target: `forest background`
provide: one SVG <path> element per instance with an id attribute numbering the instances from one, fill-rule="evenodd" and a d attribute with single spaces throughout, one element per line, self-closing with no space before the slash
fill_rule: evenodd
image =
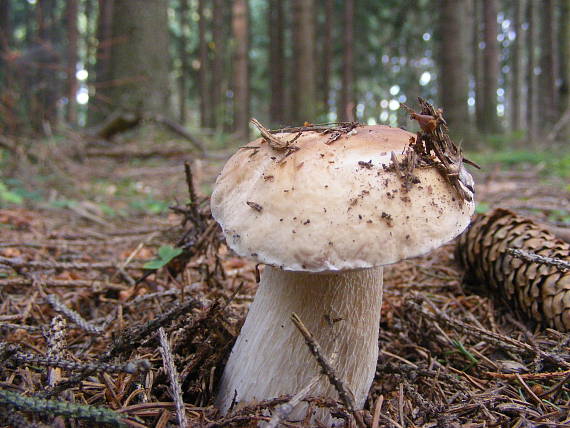
<path id="1" fill-rule="evenodd" d="M 252 135 L 247 122 L 252 115 L 269 126 L 354 120 L 398 126 L 406 125 L 406 116 L 399 103 L 413 104 L 419 95 L 442 107 L 451 129 L 467 143 L 492 140 L 499 148 L 512 141 L 559 140 L 568 136 L 570 21 L 568 0 L 446 0 L 442 1 L 312 0 L 32 0 L 22 1 L 0 0 L 0 124 L 3 135 L 43 134 L 94 126 L 118 110 L 142 113 L 157 112 L 217 139 L 224 133 L 243 140 Z"/>
<path id="2" fill-rule="evenodd" d="M 55 425 L 59 417 L 84 418 L 88 427 L 105 417 L 130 426 L 165 426 L 186 415 L 195 426 L 250 425 L 268 419 L 262 405 L 225 418 L 212 406 L 218 381 L 257 286 L 258 266 L 228 251 L 209 210 L 209 197 L 217 174 L 236 149 L 259 134 L 249 121 L 253 116 L 268 128 L 348 121 L 396 126 L 418 131 L 402 104 L 418 110 L 417 96 L 442 108 L 453 138 L 482 169 L 468 167 L 475 178 L 477 213 L 505 208 L 550 229 L 558 238 L 570 243 L 570 0 L 0 0 L 0 405 L 0 425 L 29 426 L 33 421 Z M 369 426 L 412 426 L 452 426 L 477 422 L 482 425 L 568 424 L 570 351 L 568 334 L 535 325 L 495 297 L 480 296 L 464 285 L 465 270 L 457 265 L 454 242 L 428 255 L 386 267 L 377 375 L 366 404 Z M 82 366 L 35 366 L 44 354 L 83 363 L 98 362 L 98 374 Z M 532 240 L 533 252 L 563 242 Z M 132 364 L 127 370 L 109 371 L 110 360 Z M 518 268 L 516 281 L 537 272 Z M 348 415 L 338 403 L 321 404 Z M 549 279 L 567 287 L 557 272 Z M 69 410 L 63 399 L 80 405 Z M 168 340 L 174 356 L 168 365 Z M 161 325 L 167 334 L 155 337 Z M 100 415 L 99 406 L 113 412 Z M 496 235 L 491 229 L 484 244 Z M 271 410 L 280 402 L 265 403 Z"/>

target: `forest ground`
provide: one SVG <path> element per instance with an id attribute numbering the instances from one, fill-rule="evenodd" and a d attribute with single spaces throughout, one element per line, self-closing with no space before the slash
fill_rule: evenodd
<path id="1" fill-rule="evenodd" d="M 158 149 L 151 131 L 114 142 L 89 145 L 78 134 L 42 142 L 8 166 L 11 177 L 0 192 L 14 203 L 0 209 L 0 329 L 3 343 L 0 353 L 4 360 L 1 402 L 12 405 L 0 411 L 5 423 L 23 427 L 32 420 L 39 424 L 61 424 L 64 416 L 87 420 L 85 427 L 96 422 L 162 427 L 177 421 L 175 394 L 159 348 L 158 327 L 164 328 L 179 375 L 189 426 L 253 426 L 272 417 L 263 409 L 285 403 L 288 398 L 253 404 L 223 419 L 211 405 L 215 386 L 256 288 L 255 265 L 232 254 L 224 246 L 208 217 L 207 196 L 222 164 L 235 148 L 210 147 L 207 158 L 198 159 L 186 143 L 166 139 Z M 462 269 L 454 262 L 452 242 L 426 256 L 386 267 L 378 368 L 363 420 L 369 426 L 538 426 L 562 426 L 569 422 L 570 402 L 570 338 L 565 334 L 535 326 L 511 311 L 496 298 L 464 287 Z M 570 154 L 496 151 L 473 155 L 483 168 L 476 172 L 478 211 L 506 207 L 552 227 L 565 239 L 570 240 Z M 176 278 L 163 268 L 139 284 L 134 283 L 144 273 L 143 264 L 155 259 L 155 267 L 165 263 L 174 246 L 190 235 L 199 243 L 183 273 Z M 188 213 L 188 190 L 183 161 L 190 163 L 196 189 L 201 198 L 201 235 Z M 22 402 L 4 391 L 75 402 L 85 407 L 49 407 L 39 400 Z M 29 354 L 73 361 L 82 367 L 70 370 L 30 359 Z M 329 407 L 342 417 L 350 418 L 344 405 L 314 398 L 311 405 Z M 49 389 L 76 374 L 84 374 L 65 390 Z M 149 361 L 124 367 L 103 367 L 102 362 L 122 363 L 143 359 Z M 102 415 L 89 406 L 104 406 L 116 412 Z M 99 362 L 96 372 L 85 366 L 85 362 Z M 54 318 L 59 311 L 67 321 Z M 292 426 L 310 426 L 306 421 Z"/>

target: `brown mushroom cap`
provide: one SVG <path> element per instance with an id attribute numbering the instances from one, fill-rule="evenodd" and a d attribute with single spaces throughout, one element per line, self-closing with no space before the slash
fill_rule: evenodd
<path id="1" fill-rule="evenodd" d="M 358 127 L 329 145 L 329 136 L 314 132 L 305 132 L 294 143 L 300 149 L 284 158 L 284 153 L 273 149 L 261 138 L 247 145 L 258 149 L 241 149 L 230 158 L 217 180 L 211 200 L 212 214 L 222 227 L 229 246 L 239 254 L 287 270 L 319 272 L 373 267 L 424 254 L 452 239 L 465 229 L 474 210 L 474 202 L 461 200 L 452 187 L 435 167 L 417 168 L 412 172 L 419 180 L 406 191 L 397 172 L 384 167 L 391 164 L 392 151 L 400 159 L 413 134 L 397 128 L 377 125 Z M 275 136 L 284 141 L 292 139 L 296 134 L 282 133 Z"/>

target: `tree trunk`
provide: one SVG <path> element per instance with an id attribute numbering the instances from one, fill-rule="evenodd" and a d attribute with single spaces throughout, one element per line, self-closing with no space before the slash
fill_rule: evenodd
<path id="1" fill-rule="evenodd" d="M 323 27 L 321 31 L 322 48 L 321 53 L 321 67 L 320 76 L 321 88 L 320 88 L 322 108 L 326 115 L 329 111 L 330 80 L 332 65 L 332 55 L 333 43 L 332 30 L 334 25 L 333 18 L 333 0 L 322 0 L 324 9 L 324 16 Z"/>
<path id="2" fill-rule="evenodd" d="M 560 101 L 560 114 L 563 115 L 570 109 L 570 1 L 562 1 L 560 7 L 560 28 L 559 32 L 560 36 L 559 50 L 560 66 L 560 73 L 561 83 L 559 91 Z M 570 122 L 565 127 L 561 135 L 566 138 L 567 141 L 570 140 Z"/>
<path id="3" fill-rule="evenodd" d="M 483 112 L 484 108 L 483 85 L 483 67 L 481 43 L 482 43 L 481 25 L 482 7 L 481 0 L 473 0 L 473 18 L 472 37 L 473 59 L 472 65 L 474 82 L 475 96 L 475 122 L 477 130 L 483 131 Z"/>
<path id="4" fill-rule="evenodd" d="M 337 116 L 340 121 L 354 121 L 356 106 L 354 88 L 354 28 L 355 0 L 345 0 L 344 5 L 343 45 L 343 57 L 342 80 L 339 109 Z"/>
<path id="5" fill-rule="evenodd" d="M 114 2 L 113 9 L 112 29 L 111 66 L 112 88 L 111 92 L 112 108 L 140 112 L 154 112 L 169 115 L 169 73 L 168 4 L 168 0 L 145 0 L 143 8 L 139 0 L 121 0 Z"/>
<path id="6" fill-rule="evenodd" d="M 200 65 L 198 77 L 200 100 L 200 109 L 201 127 L 212 127 L 212 121 L 210 92 L 208 79 L 209 75 L 208 64 L 208 42 L 206 36 L 206 19 L 204 9 L 205 0 L 199 0 L 198 3 L 199 27 L 199 51 Z"/>
<path id="7" fill-rule="evenodd" d="M 112 110 L 110 94 L 112 82 L 111 63 L 111 49 L 113 44 L 112 33 L 113 10 L 114 0 L 98 0 L 98 14 L 96 28 L 97 47 L 96 48 L 96 60 L 93 68 L 94 72 L 94 77 L 92 83 L 94 96 L 90 97 L 88 115 L 88 124 L 91 126 L 103 120 Z"/>
<path id="8" fill-rule="evenodd" d="M 0 0 L 0 55 L 6 52 L 11 44 L 12 35 L 11 14 L 11 4 L 10 0 Z"/>
<path id="9" fill-rule="evenodd" d="M 219 128 L 224 121 L 225 106 L 223 102 L 224 98 L 225 89 L 227 85 L 224 78 L 224 65 L 226 53 L 224 38 L 225 17 L 224 12 L 225 7 L 224 0 L 214 0 L 213 7 L 213 35 L 214 49 L 212 61 L 211 98 L 213 125 Z"/>
<path id="10" fill-rule="evenodd" d="M 554 124 L 558 115 L 558 93 L 556 85 L 557 73 L 556 50 L 555 23 L 555 7 L 554 0 L 544 0 L 541 6 L 541 49 L 540 66 L 541 70 L 540 79 L 540 103 L 542 115 L 539 122 L 540 126 L 539 133 L 546 134 L 550 126 Z"/>
<path id="11" fill-rule="evenodd" d="M 77 106 L 76 97 L 78 86 L 76 75 L 76 70 L 78 59 L 78 27 L 77 23 L 78 15 L 78 0 L 67 0 L 67 8 L 66 12 L 67 26 L 67 63 L 66 90 L 67 102 L 66 117 L 67 121 L 71 126 L 77 123 Z"/>
<path id="12" fill-rule="evenodd" d="M 512 57 L 511 64 L 512 68 L 511 81 L 511 130 L 516 131 L 522 129 L 521 116 L 522 115 L 521 108 L 522 104 L 521 89 L 521 76 L 523 49 L 524 43 L 522 26 L 524 21 L 525 0 L 513 0 L 512 4 L 513 8 L 513 25 L 516 35 L 515 39 L 512 45 Z"/>
<path id="13" fill-rule="evenodd" d="M 291 113 L 294 123 L 301 124 L 306 121 L 314 121 L 316 112 L 315 65 L 314 3 L 314 0 L 293 0 L 294 10 L 293 21 L 293 50 L 294 60 L 292 63 L 293 67 L 293 79 Z"/>
<path id="14" fill-rule="evenodd" d="M 536 11 L 535 1 L 529 0 L 527 6 L 527 21 L 528 25 L 527 42 L 527 70 L 526 74 L 527 86 L 527 98 L 526 119 L 529 139 L 532 140 L 537 137 L 537 116 L 538 112 L 537 103 L 537 80 L 535 70 L 537 66 L 536 55 L 537 40 Z"/>
<path id="15" fill-rule="evenodd" d="M 497 0 L 483 0 L 484 28 L 484 41 L 485 45 L 483 61 L 483 106 L 482 129 L 488 133 L 495 133 L 499 132 L 500 128 L 497 115 L 497 95 L 499 72 L 499 47 L 497 41 L 498 26 L 497 25 Z"/>
<path id="16" fill-rule="evenodd" d="M 249 135 L 249 116 L 250 114 L 249 97 L 249 9 L 248 0 L 235 0 L 233 4 L 233 9 L 232 26 L 235 43 L 233 65 L 234 81 L 233 79 L 234 117 L 234 131 L 238 139 L 246 140 Z"/>
<path id="17" fill-rule="evenodd" d="M 468 92 L 467 71 L 465 65 L 467 61 L 465 50 L 466 28 L 466 12 L 463 0 L 440 0 L 440 13 L 439 30 L 441 43 L 440 48 L 440 87 L 441 101 L 447 122 L 454 132 L 462 136 L 469 133 L 469 119 L 467 105 Z"/>
<path id="18" fill-rule="evenodd" d="M 270 41 L 269 50 L 269 69 L 271 93 L 270 108 L 270 123 L 273 125 L 285 125 L 285 111 L 284 107 L 285 97 L 285 64 L 284 17 L 284 6 L 282 0 L 270 0 L 268 10 L 269 36 Z"/>
<path id="19" fill-rule="evenodd" d="M 187 34 L 189 18 L 188 11 L 188 0 L 179 0 L 179 21 L 180 33 L 178 47 L 180 62 L 180 74 L 178 80 L 178 105 L 179 109 L 178 118 L 181 124 L 185 123 L 187 119 L 187 102 L 188 92 L 187 81 L 190 67 L 189 66 L 189 55 L 187 51 L 188 34 Z"/>
<path id="20" fill-rule="evenodd" d="M 35 79 L 31 83 L 35 89 L 33 95 L 32 109 L 31 113 L 32 124 L 36 131 L 43 133 L 51 133 L 57 122 L 57 95 L 58 84 L 57 75 L 54 71 L 59 68 L 60 58 L 53 43 L 56 30 L 55 25 L 55 0 L 45 0 L 36 3 L 35 7 L 38 41 L 38 43 L 30 49 L 30 55 L 34 56 L 38 59 L 31 58 L 37 65 L 37 74 Z"/>

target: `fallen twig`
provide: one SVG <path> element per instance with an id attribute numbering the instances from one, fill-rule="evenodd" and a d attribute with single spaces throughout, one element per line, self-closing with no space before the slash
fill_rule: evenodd
<path id="1" fill-rule="evenodd" d="M 55 311 L 60 313 L 79 327 L 90 334 L 95 335 L 99 335 L 104 331 L 99 327 L 94 326 L 84 319 L 80 314 L 63 304 L 56 295 L 51 294 L 46 297 L 47 302 L 53 307 Z"/>
<path id="2" fill-rule="evenodd" d="M 570 268 L 570 263 L 561 259 L 549 257 L 542 256 L 538 254 L 532 252 L 514 248 L 507 248 L 507 253 L 515 257 L 531 263 L 536 263 L 549 265 L 554 266 L 558 269 L 563 272 L 567 272 Z"/>
<path id="3" fill-rule="evenodd" d="M 67 417 L 87 420 L 93 423 L 105 423 L 110 425 L 123 427 L 128 426 L 127 421 L 114 411 L 105 408 L 52 400 L 47 400 L 35 397 L 27 397 L 17 393 L 4 390 L 0 390 L 0 403 L 6 405 L 10 405 L 22 411 L 45 415 L 59 415 Z"/>
<path id="4" fill-rule="evenodd" d="M 296 313 L 291 313 L 291 320 L 303 336 L 309 349 L 323 370 L 323 371 L 337 391 L 342 402 L 354 417 L 358 426 L 362 428 L 366 427 L 361 414 L 356 408 L 356 404 L 354 400 L 354 396 L 347 385 L 345 385 L 344 381 L 337 376 L 334 369 L 328 360 L 323 354 L 320 346 L 306 327 Z"/>
<path id="5" fill-rule="evenodd" d="M 176 407 L 176 412 L 178 423 L 180 427 L 187 427 L 188 425 L 180 384 L 178 380 L 178 375 L 166 334 L 161 326 L 158 330 L 160 345 L 160 350 L 163 360 L 165 369 L 169 377 L 171 387 L 171 391 Z"/>

